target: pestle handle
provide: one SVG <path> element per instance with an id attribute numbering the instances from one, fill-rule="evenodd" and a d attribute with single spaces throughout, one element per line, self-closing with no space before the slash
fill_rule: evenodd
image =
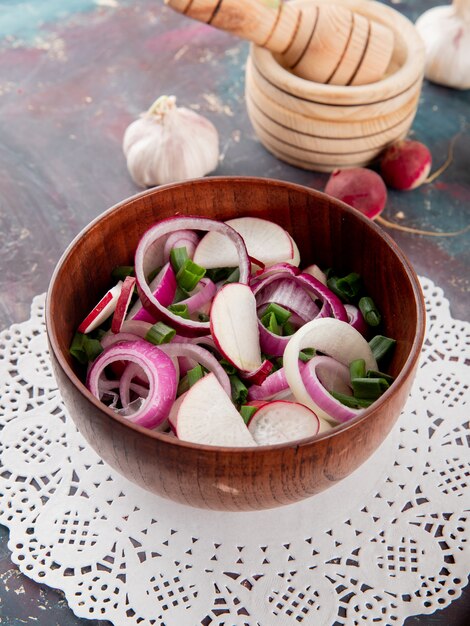
<path id="1" fill-rule="evenodd" d="M 301 13 L 299 9 L 289 4 L 285 4 L 280 0 L 164 0 L 167 4 L 175 10 L 187 16 L 233 34 L 241 38 L 246 39 L 273 52 L 282 53 L 291 46 L 297 31 Z"/>

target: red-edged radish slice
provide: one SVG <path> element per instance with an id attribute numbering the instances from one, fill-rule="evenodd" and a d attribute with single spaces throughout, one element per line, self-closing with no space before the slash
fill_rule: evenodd
<path id="1" fill-rule="evenodd" d="M 311 275 L 324 285 L 327 286 L 327 278 L 325 273 L 320 269 L 318 265 L 312 264 L 302 270 L 302 273 Z"/>
<path id="2" fill-rule="evenodd" d="M 96 329 L 113 314 L 116 308 L 123 282 L 119 281 L 114 287 L 109 290 L 92 310 L 81 323 L 77 329 L 78 332 L 86 334 Z"/>
<path id="3" fill-rule="evenodd" d="M 127 313 L 128 308 L 132 297 L 136 281 L 135 277 L 127 276 L 124 281 L 121 290 L 114 313 L 111 326 L 112 333 L 118 333 L 120 332 Z"/>
<path id="4" fill-rule="evenodd" d="M 210 318 L 210 327 L 212 336 L 219 351 L 227 360 L 240 370 L 247 372 L 253 372 L 259 369 L 262 365 L 261 353 L 259 341 L 258 319 L 256 309 L 256 300 L 249 286 L 239 283 L 231 283 L 224 286 L 215 296 L 212 303 Z"/>
<path id="5" fill-rule="evenodd" d="M 225 223 L 241 235 L 245 243 L 249 256 L 262 263 L 265 267 L 284 262 L 295 264 L 298 256 L 298 249 L 289 234 L 279 225 L 267 220 L 251 217 L 242 217 L 229 220 Z M 197 247 L 194 254 L 194 262 L 206 268 L 229 267 L 234 267 L 238 265 L 238 259 L 235 248 L 228 238 L 222 234 L 212 231 L 202 238 Z"/>
<path id="6" fill-rule="evenodd" d="M 175 231 L 181 230 L 214 231 L 223 235 L 232 242 L 236 253 L 237 260 L 235 264 L 240 270 L 239 282 L 247 284 L 250 276 L 250 266 L 245 245 L 241 236 L 232 228 L 226 224 L 212 219 L 193 216 L 180 216 L 160 221 L 149 229 L 139 241 L 135 255 L 135 272 L 139 294 L 143 307 L 156 319 L 164 319 L 181 334 L 189 336 L 208 334 L 209 330 L 209 323 L 183 318 L 169 311 L 154 295 L 146 279 L 147 273 L 155 267 L 154 258 L 159 256 L 163 257 L 163 251 L 159 252 L 170 234 Z"/>
<path id="7" fill-rule="evenodd" d="M 240 447 L 251 447 L 256 445 L 242 418 L 217 380 L 214 374 L 208 374 L 195 383 L 185 394 L 176 416 L 176 431 L 178 438 L 194 443 L 215 446 Z"/>
<path id="8" fill-rule="evenodd" d="M 299 367 L 299 353 L 306 348 L 313 348 L 322 353 L 332 357 L 347 366 L 355 359 L 364 359 L 366 369 L 377 370 L 377 363 L 368 343 L 360 333 L 347 322 L 327 317 L 313 320 L 307 323 L 299 329 L 292 336 L 285 349 L 283 357 L 284 370 L 289 385 L 297 400 L 311 409 L 320 416 L 330 419 L 312 398 L 303 382 L 301 369 Z"/>
<path id="9" fill-rule="evenodd" d="M 319 432 L 320 423 L 315 413 L 302 404 L 280 400 L 263 404 L 253 415 L 248 424 L 248 429 L 256 443 L 260 445 L 269 445 L 286 443 L 315 436 Z"/>

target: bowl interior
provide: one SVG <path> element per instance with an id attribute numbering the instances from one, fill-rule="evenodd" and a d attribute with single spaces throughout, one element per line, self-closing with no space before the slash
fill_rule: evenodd
<path id="1" fill-rule="evenodd" d="M 295 185 L 265 179 L 208 178 L 186 183 L 166 186 L 145 192 L 123 202 L 96 219 L 72 242 L 59 264 L 51 282 L 47 302 L 48 333 L 54 352 L 71 379 L 88 393 L 78 379 L 83 374 L 69 354 L 68 349 L 75 330 L 86 314 L 112 284 L 111 271 L 117 265 L 132 265 L 135 248 L 144 231 L 158 220 L 176 215 L 201 215 L 221 220 L 244 215 L 261 217 L 277 222 L 288 230 L 299 246 L 303 265 L 316 262 L 322 268 L 333 267 L 338 273 L 357 272 L 363 276 L 368 292 L 380 306 L 384 320 L 383 333 L 397 339 L 398 343 L 390 368 L 392 374 L 396 375 L 403 368 L 417 340 L 417 328 L 423 324 L 420 289 L 415 274 L 399 249 L 377 226 L 344 204 L 319 192 Z"/>

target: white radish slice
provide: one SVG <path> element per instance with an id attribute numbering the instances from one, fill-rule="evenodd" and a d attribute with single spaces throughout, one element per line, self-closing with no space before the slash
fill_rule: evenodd
<path id="1" fill-rule="evenodd" d="M 303 268 L 302 273 L 311 275 L 312 276 L 322 283 L 322 284 L 326 286 L 327 284 L 327 278 L 325 273 L 320 269 L 318 265 L 314 264 L 311 264 L 304 269 Z"/>
<path id="2" fill-rule="evenodd" d="M 121 331 L 133 293 L 136 281 L 135 277 L 127 276 L 124 280 L 114 313 L 111 326 L 112 333 L 118 333 Z"/>
<path id="3" fill-rule="evenodd" d="M 355 359 L 364 359 L 366 369 L 377 370 L 377 363 L 367 342 L 361 334 L 348 323 L 334 318 L 326 317 L 310 321 L 303 326 L 291 337 L 284 351 L 283 362 L 286 378 L 291 389 L 298 401 L 324 417 L 328 418 L 308 392 L 302 379 L 302 375 L 299 366 L 299 353 L 306 348 L 312 348 L 335 359 L 347 366 Z"/>
<path id="4" fill-rule="evenodd" d="M 195 443 L 214 446 L 237 447 L 251 447 L 256 445 L 241 416 L 233 405 L 231 400 L 213 374 L 208 374 L 195 383 L 185 394 L 177 412 L 176 421 L 176 433 L 179 439 Z M 175 421 L 172 415 L 172 425 Z"/>
<path id="5" fill-rule="evenodd" d="M 286 261 L 293 266 L 299 267 L 301 259 L 300 254 L 300 252 L 297 245 L 295 241 L 290 234 L 289 236 L 291 240 L 292 248 L 292 259 Z"/>
<path id="6" fill-rule="evenodd" d="M 266 267 L 283 262 L 298 265 L 299 260 L 297 247 L 288 233 L 279 225 L 267 220 L 251 217 L 240 217 L 225 222 L 241 235 L 245 243 L 249 256 L 258 260 Z M 193 258 L 194 262 L 208 269 L 219 267 L 238 267 L 239 260 L 235 247 L 229 238 L 218 232 L 209 231 L 201 240 L 196 248 Z"/>
<path id="7" fill-rule="evenodd" d="M 248 429 L 257 445 L 266 445 L 281 444 L 315 436 L 319 432 L 320 423 L 315 413 L 302 404 L 280 400 L 265 404 L 256 411 L 248 423 Z"/>
<path id="8" fill-rule="evenodd" d="M 261 367 L 262 363 L 259 339 L 258 319 L 256 309 L 256 300 L 249 286 L 239 283 L 231 283 L 224 286 L 215 296 L 212 303 L 210 318 L 210 325 L 211 333 L 217 348 L 224 357 L 237 368 L 246 372 L 252 372 Z"/>
<path id="9" fill-rule="evenodd" d="M 92 310 L 81 323 L 78 327 L 77 331 L 85 334 L 91 332 L 97 328 L 114 313 L 122 288 L 123 282 L 120 281 L 106 293 Z"/>

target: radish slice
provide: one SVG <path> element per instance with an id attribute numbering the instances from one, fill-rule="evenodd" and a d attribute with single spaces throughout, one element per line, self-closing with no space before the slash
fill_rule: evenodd
<path id="1" fill-rule="evenodd" d="M 362 413 L 365 409 L 353 409 L 344 405 L 333 397 L 329 392 L 334 391 L 347 395 L 352 395 L 352 391 L 350 385 L 350 379 L 349 368 L 345 365 L 328 356 L 315 356 L 307 363 L 302 372 L 302 380 L 310 396 L 314 401 L 317 407 L 316 411 L 319 417 L 329 421 L 338 422 L 346 422 Z"/>
<path id="2" fill-rule="evenodd" d="M 253 372 L 262 366 L 262 361 L 259 341 L 258 320 L 256 310 L 256 300 L 249 286 L 238 283 L 232 283 L 226 285 L 218 292 L 213 301 L 211 309 L 210 324 L 211 334 L 220 353 L 231 363 L 240 370 L 247 372 Z"/>
<path id="3" fill-rule="evenodd" d="M 360 333 L 346 322 L 332 318 L 323 318 L 310 321 L 300 328 L 291 338 L 285 349 L 283 361 L 286 377 L 290 387 L 298 401 L 322 415 L 324 413 L 309 393 L 303 381 L 298 358 L 300 351 L 306 348 L 313 348 L 322 353 L 332 357 L 347 366 L 355 359 L 364 359 L 367 370 L 377 370 L 377 364 L 368 343 Z"/>
<path id="4" fill-rule="evenodd" d="M 149 428 L 154 428 L 160 425 L 166 418 L 176 397 L 177 385 L 177 378 L 174 365 L 170 357 L 157 347 L 143 340 L 128 342 L 121 342 L 113 345 L 104 350 L 93 363 L 88 373 L 87 386 L 94 396 L 100 399 L 100 378 L 106 367 L 117 361 L 126 361 L 137 364 L 142 370 L 148 380 L 149 387 L 148 394 L 138 410 L 133 415 L 125 417 L 131 422 Z"/>
<path id="5" fill-rule="evenodd" d="M 251 418 L 248 424 L 248 429 L 256 443 L 260 445 L 270 445 L 286 443 L 315 436 L 319 431 L 320 423 L 315 413 L 302 404 L 279 400 L 272 402 L 266 403 L 257 410 Z"/>
<path id="6" fill-rule="evenodd" d="M 229 220 L 225 223 L 242 235 L 249 255 L 267 267 L 281 262 L 294 264 L 298 254 L 298 249 L 289 234 L 279 225 L 264 219 L 249 217 L 242 217 Z M 206 268 L 229 267 L 234 267 L 238 265 L 238 260 L 236 250 L 232 243 L 221 233 L 212 231 L 205 235 L 198 245 L 194 254 L 194 262 Z"/>
<path id="7" fill-rule="evenodd" d="M 302 273 L 311 275 L 324 285 L 327 286 L 327 278 L 325 273 L 315 264 L 311 264 L 302 270 Z"/>
<path id="8" fill-rule="evenodd" d="M 246 381 L 251 384 L 260 385 L 267 377 L 271 372 L 273 368 L 273 364 L 268 360 L 264 360 L 259 368 L 253 371 L 245 372 L 241 372 L 241 377 Z"/>
<path id="9" fill-rule="evenodd" d="M 120 332 L 127 313 L 128 308 L 132 297 L 136 281 L 135 277 L 127 276 L 124 281 L 121 290 L 114 313 L 111 326 L 112 333 L 118 333 Z"/>
<path id="10" fill-rule="evenodd" d="M 77 329 L 78 332 L 86 334 L 96 329 L 107 319 L 113 314 L 116 308 L 123 282 L 119 281 L 115 286 L 108 291 L 81 323 Z"/>
<path id="11" fill-rule="evenodd" d="M 163 245 L 170 233 L 180 230 L 197 230 L 214 231 L 222 235 L 233 244 L 236 254 L 236 264 L 240 269 L 240 283 L 247 284 L 250 276 L 250 266 L 245 245 L 242 238 L 234 229 L 222 222 L 208 218 L 194 217 L 176 217 L 160 221 L 148 230 L 140 240 L 136 250 L 135 259 L 135 272 L 139 296 L 145 309 L 156 319 L 166 319 L 173 328 L 177 329 L 180 334 L 188 335 L 209 334 L 209 323 L 186 319 L 172 313 L 156 298 L 146 280 L 146 276 L 152 268 L 151 262 L 155 256 L 155 249 Z"/>
<path id="12" fill-rule="evenodd" d="M 208 374 L 195 383 L 185 394 L 176 416 L 176 430 L 178 438 L 194 443 L 215 446 L 242 447 L 252 447 L 256 445 L 241 416 L 232 403 L 230 399 L 213 374 Z"/>

